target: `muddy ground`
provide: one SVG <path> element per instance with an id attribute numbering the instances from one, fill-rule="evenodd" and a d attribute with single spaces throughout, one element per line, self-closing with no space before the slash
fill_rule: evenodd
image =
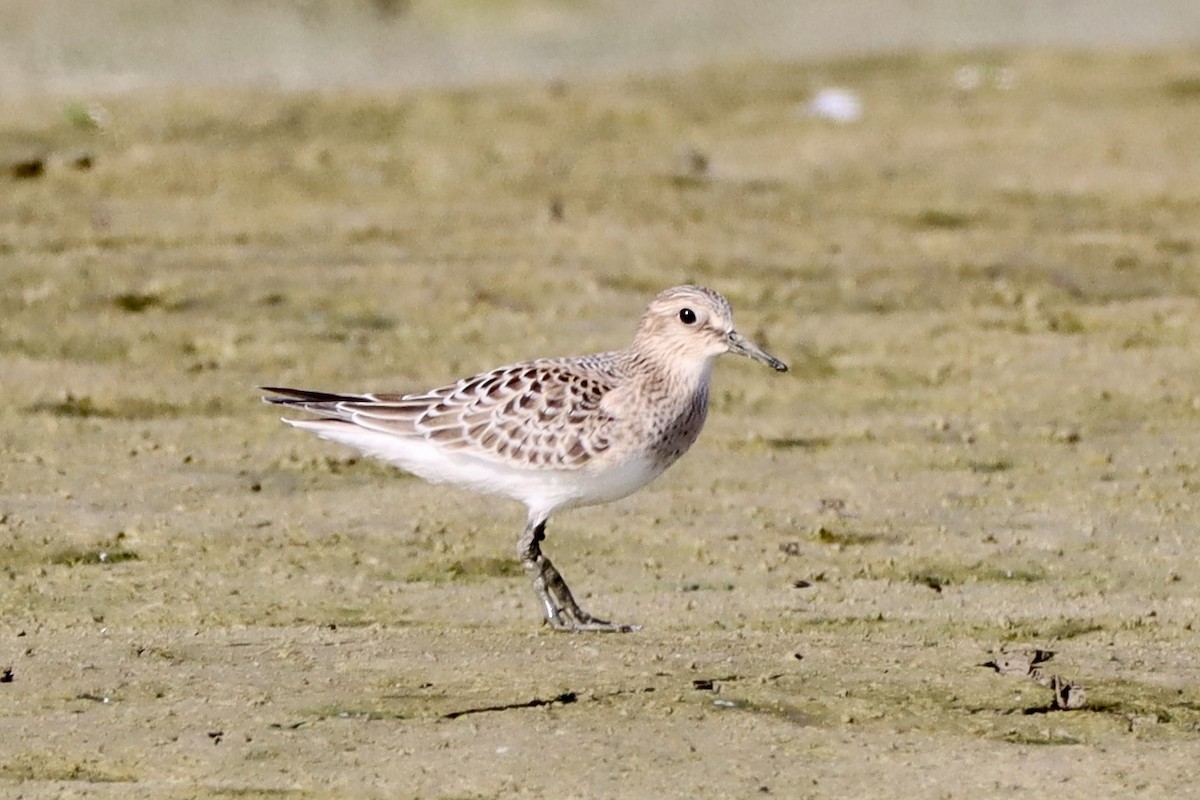
<path id="1" fill-rule="evenodd" d="M 1200 56 L 1013 52 L 710 69 L 681 76 L 403 93 L 141 92 L 87 104 L 48 98 L 0 103 L 0 563 L 0 793 L 14 797 L 994 797 L 1189 797 L 1200 758 L 1200 573 L 1196 540 L 1200 509 Z M 520 358 L 623 347 L 650 295 L 685 280 L 709 284 L 731 298 L 741 329 L 794 366 L 785 376 L 738 358 L 719 363 L 708 427 L 692 452 L 660 480 L 624 502 L 558 515 L 546 548 L 594 611 L 646 626 L 631 636 L 551 633 L 513 556 L 524 513 L 515 505 L 429 486 L 280 425 L 254 387 L 266 383 L 336 389 L 418 389 Z M 981 667 L 999 648 L 1055 650 L 1046 670 L 1073 686 L 1072 710 L 1053 710 L 1050 687 Z M 803 104 L 824 84 L 855 89 L 866 108 L 862 122 L 843 126 L 807 116 Z"/>

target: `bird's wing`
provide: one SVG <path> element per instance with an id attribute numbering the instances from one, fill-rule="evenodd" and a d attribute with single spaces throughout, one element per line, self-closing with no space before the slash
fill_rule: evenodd
<path id="1" fill-rule="evenodd" d="M 401 395 L 376 394 L 346 395 L 277 388 L 267 389 L 281 396 L 263 399 L 397 437 L 419 436 L 444 448 L 524 468 L 578 469 L 611 447 L 611 433 L 616 417 L 600 404 L 616 384 L 612 373 L 595 365 L 583 366 L 577 361 L 545 360 L 517 364 L 467 378 L 455 384 L 419 394 Z"/>

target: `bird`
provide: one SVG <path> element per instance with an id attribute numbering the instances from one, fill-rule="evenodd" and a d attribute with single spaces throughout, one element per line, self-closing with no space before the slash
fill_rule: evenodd
<path id="1" fill-rule="evenodd" d="M 517 545 L 518 556 L 541 605 L 545 623 L 559 631 L 633 632 L 641 626 L 614 623 L 586 612 L 576 601 L 565 579 L 541 549 L 550 515 L 565 509 L 607 503 L 628 496 L 658 477 L 694 444 L 706 420 L 713 362 L 725 352 L 744 356 L 784 373 L 789 367 L 735 330 L 731 306 L 724 296 L 708 288 L 684 284 L 662 291 L 647 304 L 632 343 L 623 349 L 576 357 L 541 358 L 499 367 L 432 390 L 408 394 L 338 393 L 265 386 L 263 401 L 314 417 L 281 421 L 382 460 L 434 484 L 444 483 L 515 500 L 526 506 L 526 523 Z"/>

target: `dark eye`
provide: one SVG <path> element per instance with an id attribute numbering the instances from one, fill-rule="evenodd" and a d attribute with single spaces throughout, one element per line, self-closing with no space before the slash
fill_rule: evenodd
<path id="1" fill-rule="evenodd" d="M 684 324 L 689 325 L 694 324 L 697 318 L 695 312 L 689 308 L 682 308 L 679 313 L 679 318 Z"/>

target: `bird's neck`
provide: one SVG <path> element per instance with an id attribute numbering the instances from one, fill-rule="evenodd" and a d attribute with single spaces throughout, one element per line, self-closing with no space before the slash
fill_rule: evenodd
<path id="1" fill-rule="evenodd" d="M 711 377 L 715 357 L 697 359 L 693 357 L 684 357 L 669 350 L 653 349 L 642 350 L 635 347 L 626 351 L 625 359 L 631 374 L 646 382 L 661 382 L 671 387 L 670 391 L 684 396 L 702 393 L 706 396 Z"/>

